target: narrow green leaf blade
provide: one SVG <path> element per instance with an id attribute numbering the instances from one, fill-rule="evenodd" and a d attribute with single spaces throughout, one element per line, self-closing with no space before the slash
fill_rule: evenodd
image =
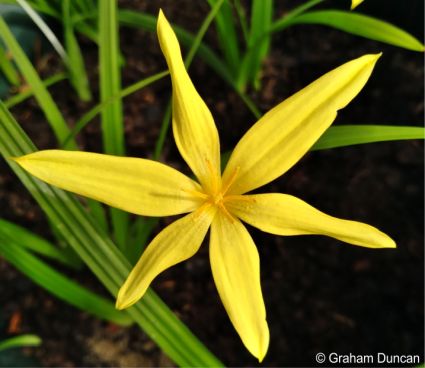
<path id="1" fill-rule="evenodd" d="M 103 102 L 96 105 L 87 112 L 78 120 L 68 136 L 63 143 L 62 141 L 60 147 L 64 147 L 70 139 L 72 139 L 88 124 L 99 114 L 103 111 L 108 104 L 113 103 L 117 99 L 121 99 L 147 86 L 168 75 L 168 71 L 163 71 L 141 80 L 125 88 L 118 94 Z"/>
<path id="2" fill-rule="evenodd" d="M 121 89 L 121 79 L 119 57 L 120 53 L 119 48 L 117 10 L 117 5 L 116 0 L 99 1 L 99 63 L 101 103 L 109 100 L 120 93 Z M 125 154 L 124 132 L 122 106 L 122 99 L 117 99 L 105 106 L 101 113 L 102 132 L 103 138 L 104 153 L 108 154 L 121 156 Z M 128 214 L 120 210 L 111 208 L 110 210 L 115 241 L 122 250 L 125 246 L 128 228 L 129 218 Z"/>
<path id="3" fill-rule="evenodd" d="M 222 51 L 227 64 L 230 70 L 234 73 L 238 72 L 240 61 L 240 53 L 235 21 L 232 13 L 232 9 L 229 0 L 225 0 L 222 5 L 215 18 L 215 22 L 217 30 L 217 34 L 219 39 L 219 45 Z M 212 9 L 216 3 L 217 4 L 218 0 L 207 0 Z"/>
<path id="4" fill-rule="evenodd" d="M 24 228 L 8 221 L 0 218 L 0 237 L 17 244 L 22 247 L 29 249 L 34 252 L 72 267 L 75 267 L 75 260 L 71 258 L 67 254 L 56 247 L 49 242 Z"/>
<path id="5" fill-rule="evenodd" d="M 64 37 L 68 58 L 67 66 L 70 74 L 70 81 L 77 92 L 80 99 L 84 101 L 91 101 L 91 94 L 83 56 L 77 40 L 74 33 L 73 24 L 71 19 L 70 0 L 62 0 L 62 9 L 63 17 L 62 22 L 64 30 Z"/>
<path id="6" fill-rule="evenodd" d="M 293 9 L 288 13 L 274 21 L 268 31 L 273 32 L 281 31 L 287 27 L 291 24 L 292 19 L 307 11 L 308 9 L 312 8 L 326 0 L 310 0 L 298 6 Z"/>
<path id="7" fill-rule="evenodd" d="M 15 87 L 19 86 L 20 82 L 19 76 L 13 64 L 9 58 L 2 45 L 0 45 L 0 70 L 4 75 L 10 84 L 15 86 Z"/>
<path id="8" fill-rule="evenodd" d="M 33 96 L 33 89 L 30 87 L 29 89 L 25 89 L 25 91 L 22 91 L 6 100 L 4 103 L 5 103 L 6 107 L 10 108 L 24 101 L 32 96 Z M 50 86 L 61 81 L 65 80 L 67 77 L 65 73 L 58 73 L 54 75 L 50 77 L 49 77 L 42 81 L 43 84 L 46 89 Z"/>
<path id="9" fill-rule="evenodd" d="M 0 15 L 0 36 L 12 54 L 17 65 L 20 71 L 28 83 L 32 88 L 34 95 L 43 111 L 50 125 L 59 141 L 64 140 L 69 133 L 69 130 L 65 121 L 57 106 L 48 92 L 38 74 L 22 49 L 11 32 L 4 19 Z M 76 149 L 77 147 L 75 142 L 70 141 L 67 148 Z"/>
<path id="10" fill-rule="evenodd" d="M 271 26 L 273 14 L 273 0 L 253 0 L 251 12 L 251 25 L 248 43 L 248 49 L 255 49 L 255 52 L 248 52 L 248 57 L 244 59 L 244 63 L 242 64 L 238 82 L 238 86 L 240 90 L 244 90 L 247 82 L 252 82 L 257 90 L 260 86 L 260 72 L 262 61 L 267 55 L 269 50 L 271 39 L 271 33 L 267 32 Z"/>
<path id="11" fill-rule="evenodd" d="M 44 20 L 40 16 L 31 6 L 26 0 L 16 0 L 32 20 L 38 27 L 64 62 L 66 64 L 69 62 L 68 57 L 62 45 L 54 33 Z"/>
<path id="12" fill-rule="evenodd" d="M 357 13 L 334 10 L 325 10 L 323 11 L 313 11 L 304 13 L 296 17 L 291 20 L 292 24 L 319 24 L 329 26 L 349 33 L 396 46 L 415 51 L 424 52 L 425 45 L 410 34 L 403 30 L 387 22 L 368 16 Z"/>
<path id="13" fill-rule="evenodd" d="M 0 253 L 4 258 L 37 284 L 44 288 L 57 297 L 72 305 L 95 315 L 100 318 L 111 321 L 117 324 L 127 326 L 132 324 L 132 320 L 126 312 L 123 313 L 115 309 L 114 304 L 109 300 L 94 293 L 75 282 L 69 279 L 21 247 L 10 241 L 5 239 L 0 236 Z"/>
<path id="14" fill-rule="evenodd" d="M 398 140 L 421 139 L 425 139 L 425 128 L 421 127 L 403 126 L 368 125 L 340 125 L 340 126 L 331 126 L 313 146 L 310 150 L 320 150 L 369 143 Z"/>
<path id="15" fill-rule="evenodd" d="M 8 349 L 27 346 L 39 346 L 42 342 L 41 338 L 35 335 L 30 334 L 26 334 L 24 335 L 16 336 L 8 338 L 4 340 L 0 341 L 0 351 L 2 351 Z"/>
<path id="16" fill-rule="evenodd" d="M 104 102 L 114 96 L 119 94 L 121 90 L 121 79 L 119 59 L 118 30 L 117 16 L 116 15 L 117 9 L 116 0 L 99 1 L 99 62 L 100 84 L 101 102 Z M 116 99 L 103 110 L 101 115 L 103 139 L 104 149 L 104 153 L 115 155 L 124 155 L 125 153 L 122 107 L 121 99 Z"/>

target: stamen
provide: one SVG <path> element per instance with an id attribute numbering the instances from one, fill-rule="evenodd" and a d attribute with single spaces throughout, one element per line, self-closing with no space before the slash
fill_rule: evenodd
<path id="1" fill-rule="evenodd" d="M 206 202 L 198 208 L 194 214 L 193 220 L 195 221 L 199 219 L 199 217 L 203 214 L 205 210 L 212 206 L 213 205 L 209 202 Z"/>
<path id="2" fill-rule="evenodd" d="M 235 220 L 232 215 L 228 211 L 224 205 L 223 202 L 220 202 L 218 205 L 218 206 L 227 219 L 233 224 Z"/>
<path id="3" fill-rule="evenodd" d="M 232 175 L 226 184 L 222 189 L 222 192 L 223 198 L 230 187 L 234 182 L 235 181 L 238 174 L 240 170 L 240 166 L 237 166 L 233 172 Z"/>
<path id="4" fill-rule="evenodd" d="M 191 190 L 183 189 L 181 190 L 193 196 L 200 198 L 201 199 L 206 200 L 210 197 L 206 194 L 195 190 Z"/>
<path id="5" fill-rule="evenodd" d="M 210 189 L 212 193 L 217 193 L 219 188 L 219 184 L 218 182 L 219 178 L 214 166 L 213 165 L 211 161 L 207 158 L 205 158 L 205 159 L 210 176 L 211 180 L 211 188 L 208 189 Z"/>

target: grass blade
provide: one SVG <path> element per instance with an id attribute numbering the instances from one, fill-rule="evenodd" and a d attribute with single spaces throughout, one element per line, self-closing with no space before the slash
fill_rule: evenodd
<path id="1" fill-rule="evenodd" d="M 36 253 L 57 261 L 68 266 L 75 267 L 75 259 L 70 258 L 66 253 L 54 246 L 49 242 L 24 228 L 3 219 L 0 219 L 0 237 L 5 240 L 15 243 L 20 246 L 28 249 Z"/>
<path id="2" fill-rule="evenodd" d="M 13 56 L 17 66 L 29 85 L 30 85 L 36 98 L 46 117 L 58 140 L 60 141 L 66 138 L 69 134 L 69 130 L 63 117 L 54 101 L 44 85 L 38 74 L 22 49 L 11 32 L 4 19 L 0 16 L 0 36 Z M 70 141 L 66 148 L 75 149 L 78 148 L 74 141 Z"/>
<path id="3" fill-rule="evenodd" d="M 92 119 L 102 112 L 106 106 L 118 99 L 121 99 L 143 88 L 168 75 L 169 71 L 163 71 L 135 83 L 129 86 L 122 90 L 119 94 L 114 96 L 107 100 L 95 106 L 82 116 L 76 123 L 74 127 L 71 131 L 69 135 L 59 146 L 65 147 L 69 140 L 73 139 Z"/>
<path id="4" fill-rule="evenodd" d="M 99 1 L 99 62 L 100 84 L 101 102 L 108 100 L 112 97 L 119 94 L 121 90 L 121 81 L 119 60 L 118 31 L 118 26 L 116 16 L 116 0 Z M 121 99 L 116 99 L 103 110 L 101 115 L 103 139 L 104 149 L 104 153 L 115 155 L 124 155 L 125 151 L 123 121 Z"/>
<path id="5" fill-rule="evenodd" d="M 229 0 L 225 0 L 222 4 L 215 18 L 215 22 L 220 46 L 228 67 L 233 73 L 237 73 L 240 65 L 240 54 L 235 22 Z M 208 0 L 209 5 L 213 8 L 220 0 Z"/>
<path id="6" fill-rule="evenodd" d="M 129 315 L 125 312 L 123 313 L 115 309 L 114 304 L 109 300 L 100 296 L 81 286 L 77 283 L 69 279 L 21 247 L 10 241 L 3 239 L 0 235 L 0 254 L 10 263 L 32 280 L 58 298 L 84 311 L 86 311 L 102 319 L 111 321 L 119 325 L 128 326 L 133 322 Z"/>
<path id="7" fill-rule="evenodd" d="M 291 24 L 319 24 L 328 26 L 359 36 L 374 40 L 415 51 L 423 52 L 425 47 L 422 43 L 410 34 L 403 30 L 391 24 L 378 19 L 357 13 L 334 10 L 325 10 L 323 11 L 315 11 L 304 13 L 292 19 Z"/>
<path id="8" fill-rule="evenodd" d="M 20 103 L 33 96 L 33 89 L 30 87 L 22 91 L 6 100 L 4 103 L 6 107 L 10 108 Z M 64 80 L 68 77 L 65 73 L 58 73 L 42 81 L 44 88 L 46 88 L 54 84 Z"/>
<path id="9" fill-rule="evenodd" d="M 26 0 L 16 0 L 18 3 L 32 20 L 37 26 L 44 35 L 61 58 L 65 64 L 69 64 L 68 56 L 62 45 L 56 36 L 50 28 L 46 23 L 40 16 L 31 6 Z"/>
<path id="10" fill-rule="evenodd" d="M 275 32 L 280 31 L 284 29 L 291 24 L 292 19 L 300 15 L 305 12 L 309 9 L 321 3 L 326 0 L 311 0 L 293 9 L 287 14 L 273 22 L 273 23 L 268 31 L 271 32 Z"/>
<path id="11" fill-rule="evenodd" d="M 120 251 L 92 220 L 72 195 L 43 183 L 29 175 L 12 162 L 8 161 L 11 167 L 36 200 L 59 231 L 112 295 L 116 296 L 118 290 L 130 272 L 131 265 Z M 165 353 L 179 365 L 184 366 L 222 366 L 221 362 L 204 347 L 188 329 L 169 309 L 152 290 L 148 290 L 144 297 L 133 307 L 128 310 L 134 321 L 157 343 Z M 18 156 L 32 152 L 36 149 L 31 141 L 25 134 L 2 103 L 0 103 L 0 152 L 4 158 Z"/>
<path id="12" fill-rule="evenodd" d="M 77 40 L 74 33 L 73 22 L 72 24 L 71 13 L 70 0 L 62 0 L 62 12 L 63 16 L 62 23 L 64 30 L 64 38 L 68 56 L 67 66 L 70 74 L 70 81 L 77 92 L 80 99 L 84 101 L 91 101 L 91 94 L 83 57 Z"/>
<path id="13" fill-rule="evenodd" d="M 119 57 L 120 53 L 119 48 L 117 12 L 117 7 L 116 0 L 99 1 L 99 63 L 101 103 L 109 100 L 120 93 L 121 89 L 121 81 Z M 105 106 L 101 113 L 101 117 L 103 141 L 104 153 L 119 156 L 125 155 L 124 131 L 123 122 L 122 103 L 121 99 L 117 99 Z M 128 214 L 112 207 L 110 211 L 114 238 L 121 249 L 125 247 L 128 230 L 129 220 Z"/>
<path id="14" fill-rule="evenodd" d="M 234 0 L 234 4 L 235 10 L 238 16 L 239 21 L 244 40 L 246 45 L 248 44 L 249 35 L 249 31 L 247 19 L 245 9 L 243 5 L 241 4 L 240 0 Z"/>
<path id="15" fill-rule="evenodd" d="M 242 91 L 245 90 L 248 82 L 252 82 L 257 90 L 260 86 L 260 74 L 261 64 L 263 60 L 267 55 L 269 50 L 271 39 L 271 35 L 268 31 L 272 24 L 273 10 L 273 0 L 253 0 L 251 12 L 251 24 L 248 42 L 248 48 L 247 55 L 243 60 L 242 64 L 239 69 L 237 85 L 238 89 Z M 254 49 L 255 52 L 249 51 Z"/>
<path id="16" fill-rule="evenodd" d="M 60 12 L 55 8 L 53 3 L 52 1 L 36 0 L 28 0 L 28 1 L 33 9 L 39 13 L 42 13 L 53 17 L 60 18 L 61 16 Z"/>
<path id="17" fill-rule="evenodd" d="M 243 92 L 249 80 L 254 81 L 254 87 L 258 88 L 259 70 L 263 57 L 267 54 L 271 39 L 272 32 L 280 31 L 292 24 L 292 19 L 325 0 L 311 0 L 293 9 L 293 10 L 283 17 L 272 23 L 272 3 L 270 2 L 269 7 L 259 12 L 259 15 L 255 15 L 254 8 L 252 14 L 253 15 L 251 33 L 247 50 L 243 56 L 240 69 L 238 75 L 236 86 L 236 91 Z M 253 105 L 249 99 L 247 104 L 247 95 L 239 95 L 244 101 L 252 112 L 258 119 L 258 109 L 254 109 L 249 105 Z M 252 5 L 258 7 L 266 6 L 266 3 L 262 4 L 261 0 Z M 262 21 L 263 17 L 266 21 L 263 25 Z M 253 74 L 256 79 L 253 80 Z M 264 55 L 260 57 L 261 53 Z M 260 55 L 258 51 L 260 49 Z"/>
<path id="18" fill-rule="evenodd" d="M 8 349 L 27 346 L 39 346 L 42 342 L 42 341 L 38 336 L 30 334 L 24 334 L 26 335 L 22 335 L 13 337 L 0 341 L 0 351 L 2 351 Z"/>
<path id="19" fill-rule="evenodd" d="M 362 144 L 377 142 L 398 140 L 421 139 L 425 139 L 425 128 L 421 127 L 401 126 L 369 125 L 342 125 L 330 127 L 314 145 L 310 150 L 318 150 Z"/>
<path id="20" fill-rule="evenodd" d="M 17 88 L 20 84 L 20 80 L 19 75 L 16 70 L 13 64 L 9 58 L 2 45 L 0 45 L 0 71 L 4 73 L 3 74 L 9 83 Z"/>

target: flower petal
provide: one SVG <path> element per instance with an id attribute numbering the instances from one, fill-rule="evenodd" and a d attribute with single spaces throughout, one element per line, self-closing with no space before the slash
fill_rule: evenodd
<path id="1" fill-rule="evenodd" d="M 173 131 L 175 140 L 179 151 L 202 185 L 208 190 L 217 191 L 220 180 L 220 153 L 218 132 L 211 114 L 208 108 L 196 90 L 184 66 L 178 41 L 170 25 L 160 10 L 157 26 L 157 32 L 161 48 L 170 70 L 173 88 Z"/>
<path id="2" fill-rule="evenodd" d="M 316 209 L 305 202 L 293 196 L 276 193 L 236 196 L 226 201 L 226 207 L 233 215 L 237 216 L 249 224 L 258 228 L 263 231 L 278 235 L 292 235 L 317 234 L 329 236 L 351 244 L 372 248 L 392 248 L 396 247 L 395 242 L 385 234 L 374 227 L 360 222 L 345 220 L 330 216 Z"/>
<path id="3" fill-rule="evenodd" d="M 197 183 L 176 170 L 161 163 L 145 159 L 122 157 L 83 152 L 54 150 L 44 150 L 14 159 L 18 164 L 33 175 L 48 183 L 69 191 L 98 200 L 109 205 L 132 213 L 149 216 L 162 216 L 173 215 L 192 211 L 200 206 L 200 200 L 194 195 L 202 189 Z"/>
<path id="4" fill-rule="evenodd" d="M 366 55 L 349 62 L 331 71 L 315 81 L 305 88 L 281 103 L 264 115 L 242 138 L 233 152 L 223 175 L 223 186 L 226 187 L 232 181 L 228 194 L 242 194 L 264 185 L 285 173 L 290 168 L 302 157 L 332 123 L 337 115 L 337 111 L 347 105 L 359 92 L 363 88 L 371 73 L 376 62 L 380 55 Z"/>
<path id="5" fill-rule="evenodd" d="M 365 0 L 352 0 L 351 5 L 351 10 L 353 10 Z"/>
<path id="6" fill-rule="evenodd" d="M 211 226 L 210 241 L 210 260 L 215 283 L 222 301 L 231 321 L 247 349 L 261 362 L 267 352 L 269 341 L 269 332 L 266 320 L 266 313 L 260 285 L 260 266 L 257 248 L 245 227 L 238 219 L 230 219 L 221 212 L 217 212 Z"/>
<path id="7" fill-rule="evenodd" d="M 168 268 L 193 256 L 198 250 L 207 232 L 215 213 L 215 208 L 212 206 L 203 206 L 196 211 L 183 217 L 168 226 L 157 235 L 148 246 L 135 266 L 119 291 L 117 298 L 116 305 L 117 309 L 123 309 L 128 307 L 135 303 L 143 296 L 150 284 L 156 276 Z"/>

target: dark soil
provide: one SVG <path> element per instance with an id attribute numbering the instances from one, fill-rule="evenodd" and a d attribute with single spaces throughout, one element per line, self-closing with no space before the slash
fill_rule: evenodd
<path id="1" fill-rule="evenodd" d="M 334 216 L 362 221 L 374 225 L 394 238 L 399 246 L 394 250 L 373 250 L 352 246 L 330 238 L 313 236 L 277 237 L 249 228 L 259 250 L 262 268 L 262 283 L 271 334 L 270 349 L 262 365 L 269 366 L 315 366 L 315 353 L 362 354 L 417 354 L 423 363 L 424 334 L 423 161 L 423 141 L 403 141 L 364 145 L 309 153 L 285 175 L 260 191 L 291 193 Z M 348 60 L 366 53 L 385 52 L 369 82 L 357 98 L 339 114 L 335 124 L 367 124 L 422 125 L 424 109 L 423 80 L 423 55 L 351 36 L 328 28 L 313 26 L 297 26 L 275 36 L 270 54 L 264 65 L 261 91 L 249 93 L 264 112 L 324 73 Z M 125 329 L 99 320 L 59 301 L 31 282 L 0 258 L 0 336 L 5 337 L 9 328 L 14 333 L 35 333 L 43 338 L 43 346 L 24 350 L 26 355 L 34 358 L 43 366 L 162 366 L 173 365 L 147 336 L 136 327 Z M 230 323 L 218 296 L 210 273 L 208 246 L 204 245 L 195 257 L 165 272 L 154 282 L 153 287 L 176 313 L 193 331 L 227 366 L 257 366 L 257 362 L 245 349 Z M 230 150 L 255 120 L 234 92 L 199 59 L 195 58 L 190 73 L 196 86 L 212 111 L 221 135 L 222 151 Z M 130 156 L 151 157 L 165 106 L 171 90 L 169 80 L 165 79 L 124 99 L 127 148 Z M 50 239 L 46 218 L 3 161 L 0 165 L 0 215 Z M 121 47 L 127 61 L 123 73 L 123 86 L 164 69 L 165 65 L 154 34 L 121 28 Z M 173 1 L 139 2 L 121 1 L 122 7 L 132 7 L 156 14 L 160 5 L 171 21 L 192 31 L 197 30 L 209 9 L 203 2 L 179 1 L 177 7 Z M 14 108 L 13 113 L 39 148 L 54 148 L 56 144 L 42 114 L 34 100 Z M 55 99 L 69 122 L 74 123 L 90 106 L 79 101 L 65 82 L 51 89 Z M 423 25 L 423 5 L 421 0 L 408 2 L 418 19 L 409 29 L 409 21 L 398 17 L 399 2 L 393 2 L 394 11 L 386 18 L 414 33 L 418 21 Z M 79 141 L 84 150 L 101 152 L 99 121 L 95 121 L 82 132 Z M 92 72 L 92 90 L 97 93 L 97 49 L 82 38 L 88 70 Z M 173 166 L 187 170 L 169 134 L 161 160 Z M 103 291 L 89 270 L 70 275 L 93 289 Z M 279 2 L 277 14 L 281 15 L 300 1 Z M 216 45 L 214 32 L 210 30 L 206 37 L 207 44 Z M 50 73 L 56 62 L 50 59 L 41 71 Z M 367 0 L 362 11 L 367 13 Z M 168 218 L 155 231 L 160 230 Z"/>

